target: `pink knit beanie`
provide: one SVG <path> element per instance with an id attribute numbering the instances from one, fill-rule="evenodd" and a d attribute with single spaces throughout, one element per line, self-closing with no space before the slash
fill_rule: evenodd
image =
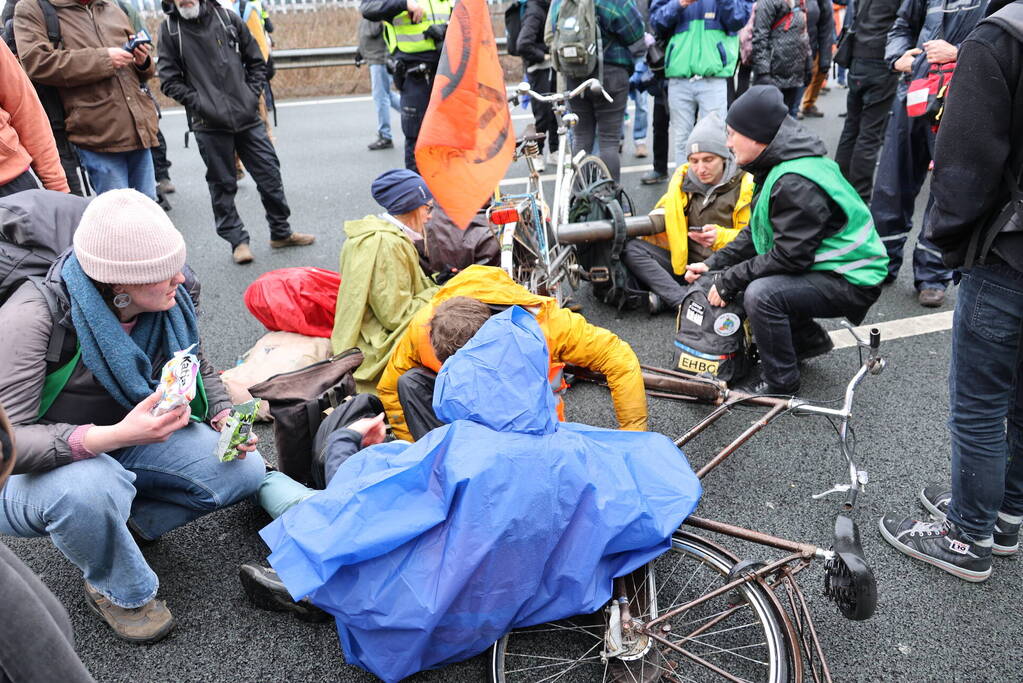
<path id="1" fill-rule="evenodd" d="M 96 282 L 111 284 L 150 284 L 168 280 L 181 271 L 186 259 L 186 249 L 184 239 L 161 208 L 151 199 L 134 189 L 118 189 L 105 192 L 93 199 L 84 212 L 73 240 L 74 250 L 84 272 Z"/>

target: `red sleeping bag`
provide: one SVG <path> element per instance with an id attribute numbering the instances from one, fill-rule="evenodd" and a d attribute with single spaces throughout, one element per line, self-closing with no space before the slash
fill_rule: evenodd
<path id="1" fill-rule="evenodd" d="M 245 305 L 254 317 L 270 330 L 290 332 L 316 337 L 331 337 L 333 327 L 340 277 L 336 272 L 314 267 L 294 267 L 270 271 L 257 278 L 247 289 L 244 296 Z"/>

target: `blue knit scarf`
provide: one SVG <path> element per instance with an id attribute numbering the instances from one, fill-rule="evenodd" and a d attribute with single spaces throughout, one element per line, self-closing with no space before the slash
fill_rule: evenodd
<path id="1" fill-rule="evenodd" d="M 83 362 L 103 387 L 123 406 L 129 410 L 155 391 L 160 378 L 153 378 L 153 360 L 159 356 L 168 359 L 174 353 L 199 342 L 196 312 L 190 297 L 183 286 L 178 287 L 175 306 L 167 311 L 142 313 L 137 316 L 137 321 L 130 335 L 126 332 L 89 277 L 85 274 L 73 252 L 67 259 L 61 272 L 70 296 L 72 321 L 78 338 Z"/>

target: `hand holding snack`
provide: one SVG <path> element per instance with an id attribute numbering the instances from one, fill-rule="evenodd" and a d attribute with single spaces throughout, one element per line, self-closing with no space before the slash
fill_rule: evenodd
<path id="1" fill-rule="evenodd" d="M 251 430 L 257 414 L 260 399 L 254 399 L 245 403 L 234 406 L 231 412 L 219 427 L 220 438 L 214 453 L 221 462 L 229 462 L 236 458 L 244 459 L 246 454 L 255 450 L 258 438 Z"/>
<path id="2" fill-rule="evenodd" d="M 153 410 L 154 415 L 162 415 L 178 407 L 188 406 L 195 397 L 199 370 L 199 362 L 196 356 L 191 353 L 193 346 L 178 352 L 164 365 L 159 388 L 163 393 L 162 397 Z"/>

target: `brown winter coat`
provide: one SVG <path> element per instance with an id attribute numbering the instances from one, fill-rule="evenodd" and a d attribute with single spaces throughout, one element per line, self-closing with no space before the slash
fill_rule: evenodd
<path id="1" fill-rule="evenodd" d="M 155 102 L 140 86 L 156 72 L 152 59 L 141 70 L 133 64 L 114 70 L 107 49 L 122 46 L 134 32 L 127 16 L 113 0 L 94 0 L 84 5 L 74 0 L 51 0 L 59 16 L 62 45 L 55 50 L 47 37 L 44 18 L 38 2 L 19 2 L 15 11 L 15 33 L 19 56 L 26 71 L 32 80 L 59 88 L 65 110 L 68 136 L 71 142 L 90 151 L 110 153 L 130 151 L 157 146 L 158 117 Z"/>

